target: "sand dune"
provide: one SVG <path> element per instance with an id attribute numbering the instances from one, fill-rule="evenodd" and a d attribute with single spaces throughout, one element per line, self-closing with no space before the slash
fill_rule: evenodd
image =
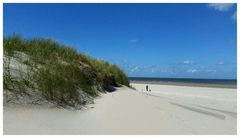
<path id="1" fill-rule="evenodd" d="M 104 94 L 95 100 L 95 104 L 88 105 L 89 109 L 82 111 L 71 111 L 63 109 L 53 109 L 38 107 L 12 107 L 4 106 L 4 134 L 236 134 L 237 117 L 236 108 L 236 89 L 213 88 L 195 87 L 180 86 L 160 85 L 149 85 L 151 93 L 145 91 L 145 84 L 132 84 L 137 90 L 133 90 L 125 87 L 121 88 L 117 88 L 117 91 L 112 93 Z"/>

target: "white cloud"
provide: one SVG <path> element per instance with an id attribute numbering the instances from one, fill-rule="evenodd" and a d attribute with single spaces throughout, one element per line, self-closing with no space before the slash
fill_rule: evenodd
<path id="1" fill-rule="evenodd" d="M 197 69 L 188 69 L 187 72 L 192 73 L 196 73 L 197 71 Z"/>
<path id="2" fill-rule="evenodd" d="M 143 65 L 134 65 L 130 67 L 129 70 L 129 71 L 133 73 L 134 72 L 141 72 L 150 73 L 154 73 L 159 71 L 159 67 L 155 65 L 147 65 L 149 66 L 145 65 L 141 66 Z"/>
<path id="3" fill-rule="evenodd" d="M 218 71 L 216 70 L 206 70 L 207 73 L 214 74 Z"/>
<path id="4" fill-rule="evenodd" d="M 139 66 L 136 66 L 129 71 L 134 72 L 138 70 L 139 70 Z"/>
<path id="5" fill-rule="evenodd" d="M 190 60 L 186 60 L 182 62 L 185 64 L 192 64 L 194 62 Z"/>
<path id="6" fill-rule="evenodd" d="M 224 65 L 226 63 L 224 61 L 220 61 L 216 64 L 220 65 Z"/>
<path id="7" fill-rule="evenodd" d="M 208 6 L 215 9 L 216 10 L 222 12 L 227 11 L 235 4 L 229 3 L 210 3 L 212 4 L 208 4 Z"/>
<path id="8" fill-rule="evenodd" d="M 138 39 L 132 39 L 128 41 L 131 43 L 135 43 L 139 41 Z"/>
<path id="9" fill-rule="evenodd" d="M 169 70 L 165 69 L 160 70 L 161 73 L 173 73 L 173 71 L 168 69 Z"/>
<path id="10" fill-rule="evenodd" d="M 152 74 L 153 73 L 156 72 L 156 69 L 151 69 Z"/>
<path id="11" fill-rule="evenodd" d="M 237 11 L 235 11 L 233 15 L 231 17 L 232 20 L 236 20 L 237 18 Z"/>

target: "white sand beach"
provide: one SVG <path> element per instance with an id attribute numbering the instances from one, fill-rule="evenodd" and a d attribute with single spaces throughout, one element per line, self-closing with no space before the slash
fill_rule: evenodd
<path id="1" fill-rule="evenodd" d="M 95 100 L 94 104 L 88 105 L 89 109 L 82 111 L 72 111 L 64 109 L 34 107 L 30 106 L 21 107 L 7 106 L 4 107 L 4 134 L 236 134 L 237 128 L 237 115 L 236 111 L 237 105 L 237 89 L 215 88 L 195 87 L 163 85 L 149 85 L 151 93 L 145 91 L 145 84 L 139 84 L 134 83 L 130 84 L 137 89 L 133 90 L 125 87 L 119 88 L 113 93 L 104 94 Z"/>

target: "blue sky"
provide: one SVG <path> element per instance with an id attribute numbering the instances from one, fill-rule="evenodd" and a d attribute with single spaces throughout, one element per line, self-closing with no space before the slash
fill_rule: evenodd
<path id="1" fill-rule="evenodd" d="M 105 60 L 118 65 L 131 77 L 160 77 L 183 78 L 222 78 L 229 79 L 236 78 L 236 64 L 237 46 L 236 42 L 237 38 L 236 26 L 236 4 L 4 4 L 4 36 L 8 36 L 14 33 L 20 34 L 25 38 L 41 37 L 50 38 L 73 47 L 79 51 L 86 53 L 96 58 Z"/>

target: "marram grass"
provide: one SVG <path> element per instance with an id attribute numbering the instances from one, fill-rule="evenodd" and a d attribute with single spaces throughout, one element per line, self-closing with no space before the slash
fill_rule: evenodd
<path id="1" fill-rule="evenodd" d="M 3 49 L 4 47 L 4 56 L 9 57 L 13 57 L 15 52 L 20 52 L 26 54 L 29 58 L 21 63 L 27 65 L 30 69 L 28 74 L 28 79 L 19 77 L 15 78 L 11 76 L 11 72 L 8 63 L 4 63 L 4 90 L 8 90 L 16 93 L 20 93 L 25 91 L 30 86 L 35 89 L 42 94 L 42 96 L 49 100 L 55 101 L 59 103 L 64 103 L 68 101 L 73 101 L 74 103 L 81 104 L 82 100 L 80 94 L 83 93 L 92 96 L 96 96 L 98 91 L 104 91 L 109 90 L 109 86 L 119 86 L 124 85 L 129 87 L 129 82 L 127 77 L 123 71 L 116 65 L 113 65 L 103 60 L 97 60 L 85 54 L 79 53 L 74 49 L 66 46 L 55 41 L 50 39 L 42 39 L 38 38 L 32 39 L 22 39 L 19 35 L 15 35 L 8 37 L 4 38 Z"/>

